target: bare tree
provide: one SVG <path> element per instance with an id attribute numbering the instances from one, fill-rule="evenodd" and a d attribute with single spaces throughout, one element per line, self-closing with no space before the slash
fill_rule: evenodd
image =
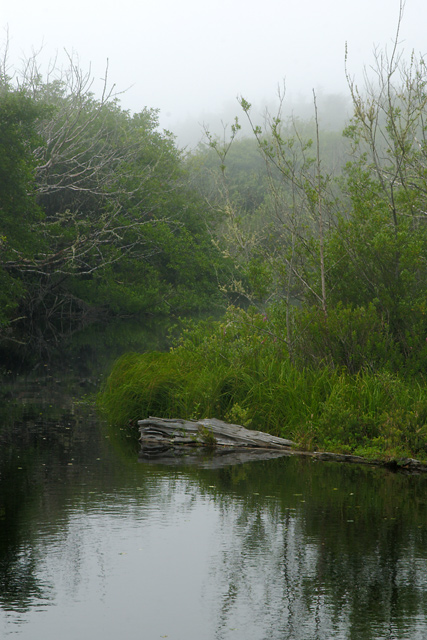
<path id="1" fill-rule="evenodd" d="M 346 73 L 355 111 L 346 135 L 353 140 L 353 149 L 358 158 L 366 153 L 366 164 L 374 173 L 388 202 L 392 222 L 397 233 L 401 214 L 425 218 L 425 197 L 427 193 L 426 169 L 427 165 L 427 69 L 423 56 L 412 53 L 407 61 L 399 41 L 405 3 L 400 1 L 396 32 L 391 51 L 375 50 L 373 66 L 365 69 L 362 88 L 358 87 L 348 70 L 348 54 L 346 50 Z M 406 205 L 402 208 L 402 193 L 407 195 Z"/>
<path id="2" fill-rule="evenodd" d="M 320 306 L 326 319 L 327 315 L 327 302 L 325 241 L 326 233 L 334 217 L 335 197 L 332 187 L 333 175 L 324 171 L 322 166 L 317 103 L 314 91 L 314 133 L 315 147 L 313 156 L 313 139 L 302 136 L 298 121 L 292 117 L 285 121 L 282 114 L 285 96 L 285 87 L 278 90 L 279 105 L 275 116 L 266 111 L 263 128 L 252 121 L 251 104 L 242 97 L 239 102 L 248 119 L 266 166 L 270 198 L 277 235 L 276 254 L 277 265 L 284 265 L 278 270 L 283 274 L 284 284 L 283 298 L 286 303 L 287 344 L 291 354 L 294 341 L 291 310 L 296 298 L 305 299 L 310 298 Z"/>

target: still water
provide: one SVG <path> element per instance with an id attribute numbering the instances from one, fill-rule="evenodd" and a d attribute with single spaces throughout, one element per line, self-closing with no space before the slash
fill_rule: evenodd
<path id="1" fill-rule="evenodd" d="M 427 639 L 427 477 L 395 474 L 385 470 L 291 458 L 281 458 L 213 469 L 142 464 L 130 439 L 116 439 L 98 419 L 90 404 L 81 401 L 81 393 L 67 391 L 62 383 L 52 379 L 33 384 L 19 384 L 6 395 L 0 415 L 0 637 L 21 640 L 152 640 L 166 637 L 172 640 L 236 640 Z"/>

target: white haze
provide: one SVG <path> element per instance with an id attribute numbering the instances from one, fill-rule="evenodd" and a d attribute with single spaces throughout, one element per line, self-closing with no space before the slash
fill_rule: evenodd
<path id="1" fill-rule="evenodd" d="M 60 62 L 65 61 L 64 50 L 77 55 L 83 70 L 90 67 L 95 78 L 103 77 L 108 59 L 109 78 L 123 94 L 120 100 L 124 108 L 137 112 L 146 106 L 160 109 L 160 125 L 177 133 L 180 143 L 196 144 L 203 123 L 217 129 L 220 120 L 229 122 L 240 110 L 235 97 L 242 95 L 260 110 L 266 103 L 273 106 L 278 86 L 286 79 L 288 109 L 309 111 L 313 88 L 321 98 L 324 122 L 328 125 L 328 108 L 332 125 L 340 124 L 330 109 L 334 103 L 345 106 L 348 92 L 344 69 L 345 43 L 348 47 L 348 69 L 361 82 L 363 66 L 372 64 L 374 47 L 391 49 L 399 13 L 399 0 L 360 0 L 353 2 L 338 0 L 217 0 L 210 2 L 199 0 L 103 0 L 74 0 L 71 4 L 55 0 L 19 0 L 15 2 L 2 0 L 3 6 L 0 10 L 3 46 L 9 32 L 9 61 L 14 66 L 37 50 L 43 64 L 57 55 Z M 425 35 L 427 4 L 424 0 L 407 0 L 399 40 L 408 55 L 412 51 L 423 54 L 427 46 Z"/>

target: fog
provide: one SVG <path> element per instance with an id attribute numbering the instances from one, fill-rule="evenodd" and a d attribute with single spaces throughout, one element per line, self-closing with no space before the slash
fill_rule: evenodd
<path id="1" fill-rule="evenodd" d="M 345 105 L 348 91 L 344 67 L 346 42 L 348 47 L 348 68 L 352 76 L 362 81 L 363 66 L 372 64 L 374 47 L 391 48 L 395 36 L 399 12 L 399 0 L 361 0 L 347 4 L 341 0 L 263 0 L 216 0 L 212 2 L 196 0 L 128 0 L 116 1 L 76 0 L 72 3 L 61 3 L 56 0 L 20 0 L 3 7 L 0 11 L 3 49 L 8 38 L 9 62 L 14 68 L 35 51 L 43 64 L 57 55 L 59 63 L 65 59 L 64 50 L 78 56 L 82 69 L 90 69 L 100 86 L 108 63 L 108 77 L 122 93 L 121 102 L 124 108 L 137 112 L 146 106 L 160 109 L 160 125 L 175 132 L 182 144 L 194 144 L 201 135 L 201 123 L 214 127 L 240 113 L 236 97 L 242 95 L 261 111 L 266 104 L 273 108 L 278 86 L 285 80 L 288 109 L 297 112 L 309 108 L 313 88 L 330 106 L 334 103 Z M 407 0 L 399 37 L 400 47 L 408 52 L 424 53 L 427 46 L 425 39 L 427 4 L 420 0 Z M 322 113 L 326 123 L 329 115 Z"/>

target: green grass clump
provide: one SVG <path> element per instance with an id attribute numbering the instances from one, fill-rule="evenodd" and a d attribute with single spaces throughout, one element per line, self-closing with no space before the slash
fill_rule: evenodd
<path id="1" fill-rule="evenodd" d="M 307 431 L 312 440 L 310 445 L 325 449 L 365 455 L 371 457 L 398 457 L 417 456 L 423 458 L 427 458 L 427 393 L 425 388 L 417 383 L 410 383 L 388 372 L 378 372 L 374 373 L 364 371 L 352 376 L 343 372 L 337 377 L 327 397 L 320 407 L 318 412 L 311 417 L 307 424 Z"/>
<path id="2" fill-rule="evenodd" d="M 345 452 L 375 457 L 414 457 L 427 459 L 427 390 L 421 382 L 406 380 L 388 371 L 371 371 L 362 369 L 352 375 L 344 368 L 333 368 L 330 364 L 310 367 L 293 364 L 283 345 L 267 327 L 265 316 L 232 309 L 222 322 L 207 321 L 187 327 L 173 349 L 166 353 L 127 354 L 117 361 L 100 397 L 100 405 L 111 423 L 121 426 L 152 415 L 159 417 L 193 419 L 214 417 L 292 439 L 302 448 Z"/>

